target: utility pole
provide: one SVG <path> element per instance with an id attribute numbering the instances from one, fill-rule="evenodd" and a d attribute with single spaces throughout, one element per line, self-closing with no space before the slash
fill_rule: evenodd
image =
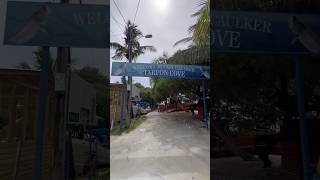
<path id="1" fill-rule="evenodd" d="M 50 58 L 50 49 L 47 45 L 46 47 L 42 47 L 42 51 L 41 58 L 42 58 L 41 65 L 40 80 L 39 84 L 38 97 L 37 110 L 36 141 L 34 148 L 34 157 L 33 161 L 32 178 L 34 180 L 40 180 L 43 170 L 41 167 L 42 166 L 43 146 L 43 141 L 44 133 L 46 108 L 48 92 L 48 75 L 49 71 L 48 62 Z"/>
<path id="2" fill-rule="evenodd" d="M 128 76 L 128 83 L 130 88 L 129 89 L 128 107 L 128 111 L 127 116 L 129 122 L 128 124 L 130 127 L 131 123 L 132 106 L 132 105 L 131 101 L 133 85 L 132 86 L 133 81 L 132 80 L 132 76 Z M 128 55 L 128 59 L 129 63 L 132 63 L 132 40 L 133 42 L 132 37 L 132 29 L 130 28 L 129 34 L 129 38 L 128 49 L 129 50 Z"/>
<path id="3" fill-rule="evenodd" d="M 56 62 L 55 77 L 59 77 L 60 82 L 62 86 L 59 90 L 56 89 L 57 110 L 56 115 L 56 122 L 58 123 L 56 127 L 56 131 L 58 132 L 58 136 L 55 140 L 55 151 L 54 170 L 54 174 L 53 180 L 68 180 L 68 170 L 66 169 L 67 165 L 66 159 L 70 159 L 65 156 L 67 155 L 66 148 L 66 139 L 68 135 L 67 130 L 68 110 L 68 106 L 70 78 L 70 64 L 71 60 L 70 48 L 58 47 L 57 50 L 57 57 Z M 61 3 L 69 3 L 69 0 L 61 0 Z"/>
<path id="4" fill-rule="evenodd" d="M 128 83 L 130 88 L 129 89 L 128 106 L 128 111 L 127 116 L 128 120 L 126 120 L 130 122 L 128 124 L 130 127 L 131 123 L 131 109 L 132 103 L 131 105 L 132 89 L 132 76 L 128 76 Z M 131 53 L 132 49 L 132 43 L 131 28 L 129 34 L 129 38 L 128 51 L 129 49 L 128 55 L 128 59 L 129 63 L 132 63 Z"/>

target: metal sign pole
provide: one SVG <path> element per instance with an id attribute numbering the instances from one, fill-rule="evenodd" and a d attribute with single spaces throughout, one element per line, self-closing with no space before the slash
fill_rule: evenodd
<path id="1" fill-rule="evenodd" d="M 302 67 L 301 60 L 299 56 L 300 55 L 293 55 L 293 59 L 295 67 L 295 78 L 296 86 L 297 106 L 299 114 L 299 122 L 300 134 L 300 138 L 301 144 L 300 142 L 301 152 L 302 158 L 304 179 L 306 180 L 310 180 L 311 178 L 310 156 L 309 145 L 308 133 L 308 129 L 306 119 L 305 109 L 304 88 L 304 82 L 302 72 Z"/>
<path id="2" fill-rule="evenodd" d="M 208 121 L 207 106 L 206 101 L 206 97 L 205 84 L 205 80 L 202 80 L 202 90 L 203 94 L 202 92 L 203 96 L 203 100 L 204 112 L 204 117 L 206 125 L 206 128 L 209 128 Z"/>
<path id="3" fill-rule="evenodd" d="M 42 163 L 43 147 L 44 127 L 46 111 L 47 100 L 48 92 L 48 70 L 49 72 L 48 62 L 50 57 L 49 50 L 49 46 L 48 48 L 47 46 L 42 48 L 43 54 L 42 52 L 41 68 L 39 85 L 38 96 L 37 114 L 36 131 L 36 142 L 34 148 L 33 166 L 32 179 L 34 180 L 38 180 L 42 179 L 41 177 L 42 173 L 42 169 L 41 167 Z"/>
<path id="4" fill-rule="evenodd" d="M 121 101 L 120 104 L 121 108 L 120 113 L 120 132 L 122 131 L 123 127 L 124 116 L 125 100 L 126 90 L 127 86 L 126 88 L 126 83 L 125 76 L 123 76 L 122 79 L 121 97 Z"/>

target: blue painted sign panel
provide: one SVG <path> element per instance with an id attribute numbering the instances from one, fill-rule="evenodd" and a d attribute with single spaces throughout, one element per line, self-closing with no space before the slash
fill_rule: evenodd
<path id="1" fill-rule="evenodd" d="M 211 31 L 212 31 L 212 43 L 214 52 L 256 52 L 279 53 L 308 53 L 317 46 L 314 40 L 318 33 L 318 39 L 320 36 L 320 16 L 313 15 L 299 14 L 271 13 L 246 12 L 236 11 L 215 11 L 213 14 Z"/>
<path id="2" fill-rule="evenodd" d="M 116 76 L 126 76 L 149 77 L 154 77 L 177 78 L 200 79 L 210 79 L 210 67 L 208 66 L 183 65 L 163 64 L 159 64 L 137 63 L 131 63 L 117 62 L 113 62 L 112 65 L 112 70 L 111 75 Z"/>
<path id="3" fill-rule="evenodd" d="M 109 6 L 105 5 L 90 5 L 51 3 L 27 2 L 22 2 L 8 1 L 7 8 L 6 23 L 4 44 L 13 45 L 36 46 L 84 47 L 99 48 L 105 48 L 109 46 Z"/>

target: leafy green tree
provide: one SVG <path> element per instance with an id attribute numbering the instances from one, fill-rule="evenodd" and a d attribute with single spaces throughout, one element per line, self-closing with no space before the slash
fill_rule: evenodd
<path id="1" fill-rule="evenodd" d="M 167 61 L 167 64 L 176 64 L 195 65 L 209 65 L 210 61 L 210 48 L 202 46 L 193 46 L 183 50 L 179 50 L 172 55 Z"/>
<path id="2" fill-rule="evenodd" d="M 210 42 L 210 0 L 201 0 L 199 3 L 200 8 L 198 11 L 191 15 L 191 17 L 196 18 L 197 18 L 197 20 L 195 24 L 189 27 L 188 31 L 192 34 L 190 37 L 187 37 L 180 40 L 175 43 L 174 46 L 175 46 L 181 43 L 192 42 L 192 46 L 204 46 L 208 48 L 209 48 Z"/>
<path id="3" fill-rule="evenodd" d="M 154 104 L 155 102 L 155 101 L 152 95 L 152 89 L 148 87 L 144 87 L 141 83 L 135 83 L 135 85 L 138 89 L 139 87 L 140 92 L 140 96 L 142 101 L 149 102 L 150 104 Z"/>

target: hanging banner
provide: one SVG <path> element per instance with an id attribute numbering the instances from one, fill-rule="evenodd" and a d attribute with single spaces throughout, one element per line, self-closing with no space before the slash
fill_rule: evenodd
<path id="1" fill-rule="evenodd" d="M 210 79 L 210 67 L 208 66 L 185 65 L 162 64 L 135 63 L 113 62 L 112 65 L 112 70 L 111 75 L 114 76 L 125 76 L 148 77 L 156 77 L 175 78 L 198 79 Z"/>
<path id="2" fill-rule="evenodd" d="M 212 30 L 212 43 L 214 52 L 239 52 L 286 53 L 308 53 L 314 49 L 319 48 L 320 38 L 320 16 L 316 15 L 297 14 L 275 13 L 244 12 L 240 11 L 214 11 L 213 14 L 211 32 Z"/>
<path id="3" fill-rule="evenodd" d="M 105 5 L 89 5 L 53 3 L 25 2 L 8 1 L 7 8 L 6 22 L 4 44 L 11 45 L 36 46 L 67 47 L 103 48 L 107 48 L 109 45 L 109 6 Z"/>

